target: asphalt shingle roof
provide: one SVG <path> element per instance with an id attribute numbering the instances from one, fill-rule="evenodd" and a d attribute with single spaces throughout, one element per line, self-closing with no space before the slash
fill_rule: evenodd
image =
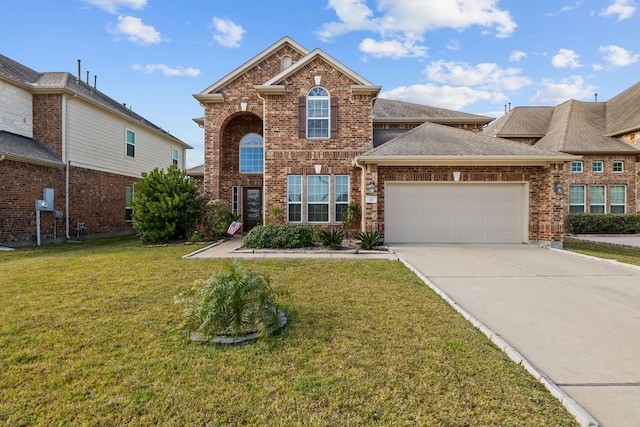
<path id="1" fill-rule="evenodd" d="M 425 121 L 437 122 L 441 120 L 455 119 L 463 121 L 471 121 L 484 124 L 488 123 L 494 118 L 429 106 L 416 104 L 400 101 L 396 101 L 382 98 L 378 98 L 375 103 L 373 109 L 373 120 L 396 119 L 402 120 L 411 119 L 421 119 Z"/>
<path id="2" fill-rule="evenodd" d="M 23 161 L 28 163 L 45 164 L 53 166 L 63 166 L 62 158 L 49 148 L 35 139 L 5 131 L 0 130 L 0 154 L 19 161 Z"/>

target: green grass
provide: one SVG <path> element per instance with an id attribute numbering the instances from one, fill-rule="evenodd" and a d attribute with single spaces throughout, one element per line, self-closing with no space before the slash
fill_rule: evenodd
<path id="1" fill-rule="evenodd" d="M 640 266 L 640 248 L 632 248 L 608 244 L 602 243 L 594 243 L 573 239 L 565 239 L 563 245 L 565 250 L 566 250 L 606 259 L 610 259 L 629 264 Z"/>
<path id="2" fill-rule="evenodd" d="M 223 349 L 185 342 L 178 329 L 180 310 L 173 302 L 173 295 L 222 267 L 220 260 L 183 260 L 179 258 L 194 248 L 183 246 L 144 248 L 133 238 L 88 240 L 78 244 L 62 244 L 0 253 L 0 424 L 15 426 L 90 425 L 169 426 L 278 425 L 288 426 L 413 425 L 451 426 L 468 425 L 513 426 L 576 425 L 575 421 L 539 383 L 503 354 L 398 261 L 261 260 L 241 262 L 244 267 L 269 274 L 274 287 L 288 291 L 288 297 L 283 301 L 291 326 L 280 336 L 254 345 Z"/>

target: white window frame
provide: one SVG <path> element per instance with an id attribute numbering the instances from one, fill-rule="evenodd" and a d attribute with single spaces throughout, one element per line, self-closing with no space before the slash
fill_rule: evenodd
<path id="1" fill-rule="evenodd" d="M 135 158 L 135 146 L 136 134 L 133 130 L 129 129 L 125 129 L 125 155 L 126 157 Z M 129 141 L 129 135 L 132 135 L 133 139 L 133 141 Z M 131 147 L 132 154 L 129 154 L 129 147 Z"/>
<path id="2" fill-rule="evenodd" d="M 179 151 L 177 148 L 173 147 L 172 148 L 172 164 L 178 166 L 179 162 Z"/>
<path id="3" fill-rule="evenodd" d="M 613 172 L 616 173 L 623 173 L 624 171 L 624 161 L 622 160 L 617 160 L 613 161 Z M 617 166 L 619 166 L 619 170 L 615 170 L 617 169 Z"/>
<path id="4" fill-rule="evenodd" d="M 573 161 L 571 165 L 572 173 L 582 173 L 583 171 L 583 162 L 581 161 Z"/>
<path id="5" fill-rule="evenodd" d="M 239 145 L 239 172 L 242 174 L 260 174 L 264 173 L 264 144 L 263 137 L 256 133 L 248 133 L 241 138 Z M 259 163 L 253 161 L 249 164 L 245 162 L 243 165 L 243 157 L 246 161 L 248 152 L 243 153 L 243 149 L 246 150 L 250 149 L 254 150 L 259 148 L 261 154 Z M 252 168 L 257 165 L 257 169 Z"/>
<path id="6" fill-rule="evenodd" d="M 315 86 L 308 91 L 306 101 L 306 137 L 309 139 L 329 139 L 331 135 L 331 99 L 329 91 L 325 88 L 321 86 Z M 321 135 L 316 134 L 317 129 L 311 126 L 312 121 L 326 123 L 326 127 L 323 127 L 319 130 L 323 131 Z M 315 102 L 322 103 L 321 107 L 312 106 L 312 103 L 317 103 Z M 318 115 L 325 110 L 324 105 L 326 105 L 326 115 Z M 312 135 L 312 130 L 314 131 Z"/>
<path id="7" fill-rule="evenodd" d="M 342 218 L 338 219 L 339 210 L 343 216 L 350 202 L 350 175 L 335 175 L 333 178 L 334 199 L 333 212 L 333 219 L 334 223 L 343 223 Z M 346 178 L 346 200 L 338 200 L 344 193 L 338 191 L 338 181 Z M 339 206 L 343 206 L 342 210 L 339 209 Z"/>
<path id="8" fill-rule="evenodd" d="M 313 224 L 314 223 L 318 223 L 325 224 L 330 223 L 331 219 L 331 175 L 307 175 L 306 192 L 306 217 L 307 223 Z M 326 206 L 326 220 L 310 220 L 311 206 Z M 321 180 L 326 177 L 326 184 L 327 190 L 326 194 L 316 193 L 313 189 L 314 184 L 313 181 L 320 180 L 320 182 L 324 187 L 324 184 Z M 319 195 L 325 199 L 323 200 L 311 200 L 316 194 L 321 194 Z"/>
<path id="9" fill-rule="evenodd" d="M 586 185 L 570 185 L 569 204 L 570 204 L 569 211 L 571 213 L 586 213 Z M 574 192 L 573 189 L 581 189 L 582 199 L 582 203 L 580 204 L 576 203 L 572 200 Z M 582 207 L 580 211 L 576 211 L 574 208 L 578 206 Z"/>
<path id="10" fill-rule="evenodd" d="M 603 173 L 604 171 L 604 161 L 598 160 L 594 160 L 592 163 L 592 172 L 595 173 Z M 599 170 L 596 170 L 596 164 L 599 164 Z"/>
<path id="11" fill-rule="evenodd" d="M 609 213 L 619 213 L 623 214 L 626 213 L 626 198 L 627 196 L 626 185 L 611 185 L 609 189 L 610 191 L 610 205 Z M 613 203 L 614 188 L 623 188 L 623 199 L 622 203 Z M 614 212 L 620 207 L 622 207 L 622 212 Z"/>
<path id="12" fill-rule="evenodd" d="M 133 201 L 134 195 L 134 189 L 133 185 L 125 185 L 125 222 L 129 223 L 133 222 L 133 215 L 134 211 L 131 205 Z"/>
<path id="13" fill-rule="evenodd" d="M 601 214 L 602 213 L 607 213 L 606 206 L 607 195 L 606 192 L 606 185 L 602 185 L 598 184 L 599 185 L 589 185 L 589 213 Z M 594 202 L 594 196 L 597 192 L 593 191 L 597 188 L 599 189 L 601 188 L 603 192 L 602 197 L 602 202 L 597 202 L 599 203 Z M 601 208 L 603 212 L 594 212 L 594 208 Z"/>
<path id="14" fill-rule="evenodd" d="M 303 215 L 304 215 L 302 207 L 303 193 L 304 184 L 303 184 L 303 175 L 287 175 L 287 222 L 294 223 L 302 223 Z M 291 207 L 297 206 L 296 213 L 300 217 L 292 219 L 293 214 Z M 295 196 L 295 200 L 291 200 L 291 195 Z M 291 182 L 295 180 L 296 182 Z"/>
<path id="15" fill-rule="evenodd" d="M 232 186 L 232 213 L 236 215 L 239 213 L 239 187 L 237 186 Z"/>

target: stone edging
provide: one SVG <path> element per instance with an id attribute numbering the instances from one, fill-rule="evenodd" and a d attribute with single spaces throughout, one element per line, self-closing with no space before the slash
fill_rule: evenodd
<path id="1" fill-rule="evenodd" d="M 190 342 L 197 342 L 208 345 L 230 346 L 234 346 L 246 344 L 254 342 L 258 340 L 258 336 L 256 332 L 251 333 L 243 336 L 237 337 L 222 335 L 218 336 L 211 340 L 207 340 L 201 333 L 191 333 L 190 338 Z M 288 326 L 288 320 L 286 316 L 282 311 L 278 311 L 279 321 L 279 326 L 271 326 L 269 329 L 269 335 L 277 335 Z"/>

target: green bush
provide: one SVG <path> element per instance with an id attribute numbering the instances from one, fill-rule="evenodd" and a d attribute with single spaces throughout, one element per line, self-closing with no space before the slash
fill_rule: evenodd
<path id="1" fill-rule="evenodd" d="M 155 168 L 151 173 L 143 172 L 140 180 L 134 184 L 134 197 L 132 202 L 133 214 L 133 227 L 138 233 L 141 239 L 147 243 L 164 242 L 191 237 L 202 216 L 205 202 L 201 195 L 196 182 L 188 177 L 185 171 L 171 165 L 166 172 L 162 169 Z"/>
<path id="2" fill-rule="evenodd" d="M 209 278 L 200 290 L 196 287 L 182 292 L 174 297 L 175 303 L 183 306 L 184 321 L 182 326 L 189 331 L 201 333 L 209 340 L 219 335 L 226 334 L 238 336 L 255 331 L 260 338 L 267 335 L 270 326 L 279 324 L 278 307 L 275 300 L 275 293 L 271 287 L 269 278 L 261 273 L 243 270 L 237 261 L 226 261 L 225 266 L 226 271 L 217 272 Z"/>
<path id="3" fill-rule="evenodd" d="M 222 238 L 226 233 L 230 225 L 233 221 L 237 221 L 239 217 L 231 212 L 226 202 L 222 200 L 212 200 L 207 203 L 205 209 L 205 228 L 210 237 L 215 240 Z"/>
<path id="4" fill-rule="evenodd" d="M 301 226 L 292 224 L 270 224 L 257 226 L 250 230 L 243 240 L 243 246 L 249 248 L 274 248 L 285 249 L 309 247 L 313 245 L 313 235 L 312 231 Z"/>
<path id="5" fill-rule="evenodd" d="M 623 233 L 627 234 L 640 233 L 640 214 L 598 214 L 572 213 L 568 215 L 569 231 L 574 234 L 616 234 Z"/>
<path id="6" fill-rule="evenodd" d="M 362 249 L 367 250 L 372 250 L 384 243 L 384 239 L 379 234 L 377 231 L 372 231 L 368 232 L 360 232 L 357 237 L 358 241 L 357 243 Z"/>
<path id="7" fill-rule="evenodd" d="M 343 239 L 343 234 L 342 230 L 332 229 L 334 230 L 326 230 L 321 232 L 320 236 L 322 244 L 327 247 L 331 249 L 340 249 Z"/>

